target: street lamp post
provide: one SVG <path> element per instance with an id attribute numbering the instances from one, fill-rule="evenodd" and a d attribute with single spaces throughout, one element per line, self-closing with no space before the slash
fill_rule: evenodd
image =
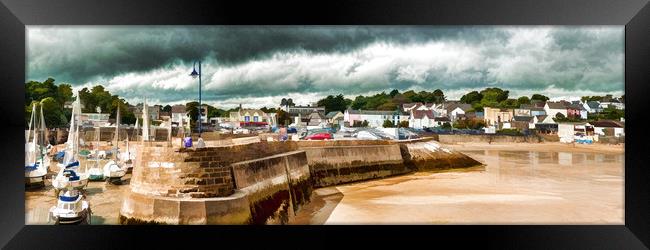
<path id="1" fill-rule="evenodd" d="M 201 123 L 202 117 L 201 110 L 202 112 L 201 97 L 201 74 L 202 76 L 201 69 L 201 62 L 200 60 L 198 61 L 199 69 L 197 74 L 196 67 L 196 60 L 194 63 L 193 70 L 190 75 L 191 76 L 194 78 L 198 77 L 199 81 L 199 94 L 198 117 L 199 135 L 200 138 L 201 134 Z"/>

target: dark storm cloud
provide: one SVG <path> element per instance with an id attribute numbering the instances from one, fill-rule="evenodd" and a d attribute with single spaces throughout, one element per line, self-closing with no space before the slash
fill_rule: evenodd
<path id="1" fill-rule="evenodd" d="M 39 79 L 51 76 L 59 76 L 63 81 L 82 82 L 92 80 L 99 76 L 108 77 L 127 72 L 141 72 L 180 62 L 188 63 L 198 59 L 213 57 L 222 65 L 231 65 L 266 58 L 276 52 L 303 50 L 316 53 L 347 52 L 377 41 L 385 41 L 399 43 L 424 42 L 433 39 L 456 39 L 461 37 L 468 42 L 480 42 L 482 39 L 496 37 L 506 38 L 505 33 L 491 32 L 470 27 L 456 28 L 452 27 L 431 29 L 426 27 L 394 27 L 389 26 L 351 27 L 176 27 L 157 26 L 153 27 L 95 27 L 69 27 L 31 26 L 29 40 L 30 76 Z"/>
<path id="2" fill-rule="evenodd" d="M 108 89 L 128 99 L 152 96 L 166 103 L 196 98 L 197 88 L 196 81 L 187 76 L 195 59 L 203 59 L 203 77 L 204 97 L 217 101 L 241 98 L 262 98 L 297 93 L 319 96 L 342 93 L 349 95 L 398 89 L 442 89 L 450 92 L 493 86 L 526 92 L 548 90 L 554 93 L 599 92 L 621 92 L 623 88 L 623 30 L 622 26 L 576 27 L 537 27 L 371 26 L 295 26 L 203 26 L 193 27 L 159 26 L 124 27 L 116 26 L 29 26 L 28 31 L 28 80 L 43 80 L 48 77 L 78 86 L 100 83 L 106 85 Z"/>

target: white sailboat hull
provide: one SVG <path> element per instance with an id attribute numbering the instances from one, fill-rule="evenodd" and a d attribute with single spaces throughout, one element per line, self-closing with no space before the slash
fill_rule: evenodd
<path id="1" fill-rule="evenodd" d="M 108 177 L 109 178 L 119 178 L 123 177 L 126 173 L 126 171 L 115 162 L 113 161 L 109 161 L 104 167 L 104 176 Z"/>
<path id="2" fill-rule="evenodd" d="M 79 180 L 75 180 L 71 181 L 60 172 L 58 176 L 52 180 L 52 184 L 55 189 L 59 189 L 59 190 L 67 188 L 71 188 L 80 190 L 85 188 L 87 186 L 88 182 L 88 174 L 78 174 L 79 178 Z"/>
<path id="3" fill-rule="evenodd" d="M 91 216 L 89 212 L 90 210 L 88 202 L 79 197 L 77 201 L 72 202 L 68 202 L 58 201 L 57 206 L 50 207 L 50 215 L 52 219 L 61 224 L 66 224 L 77 223 L 88 219 L 89 216 Z"/>

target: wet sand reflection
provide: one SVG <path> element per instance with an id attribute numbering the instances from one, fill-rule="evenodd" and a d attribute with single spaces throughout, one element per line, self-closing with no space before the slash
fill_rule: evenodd
<path id="1" fill-rule="evenodd" d="M 514 147 L 508 149 L 460 150 L 485 164 L 483 168 L 466 171 L 454 171 L 438 173 L 417 173 L 380 180 L 357 183 L 328 188 L 328 193 L 336 193 L 336 199 L 331 199 L 326 209 L 315 201 L 308 210 L 298 212 L 300 218 L 295 224 L 624 224 L 624 200 L 623 190 L 624 172 L 624 154 L 595 152 L 550 151 L 538 150 L 518 150 Z M 318 199 L 319 195 L 318 189 L 313 195 Z"/>

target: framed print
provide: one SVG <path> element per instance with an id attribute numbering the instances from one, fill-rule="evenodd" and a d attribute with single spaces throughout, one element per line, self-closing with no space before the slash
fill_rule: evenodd
<path id="1" fill-rule="evenodd" d="M 6 90 L 2 94 L 5 134 L 6 181 L 2 183 L 7 202 L 4 210 L 7 248 L 86 248 L 130 237 L 140 244 L 166 244 L 180 227 L 187 238 L 213 237 L 222 242 L 251 234 L 269 241 L 298 238 L 309 241 L 330 233 L 350 239 L 359 228 L 381 238 L 402 234 L 459 240 L 461 235 L 480 235 L 494 247 L 509 241 L 519 248 L 643 248 L 648 246 L 648 201 L 644 115 L 648 74 L 650 8 L 645 1 L 616 2 L 469 2 L 440 3 L 383 1 L 377 2 L 314 3 L 314 8 L 292 3 L 262 3 L 250 6 L 233 2 L 187 5 L 169 2 L 97 3 L 73 1 L 4 1 L 0 11 L 3 17 L 2 62 Z M 154 243 L 139 234 L 157 235 Z M 24 159 L 24 172 L 14 166 Z"/>

